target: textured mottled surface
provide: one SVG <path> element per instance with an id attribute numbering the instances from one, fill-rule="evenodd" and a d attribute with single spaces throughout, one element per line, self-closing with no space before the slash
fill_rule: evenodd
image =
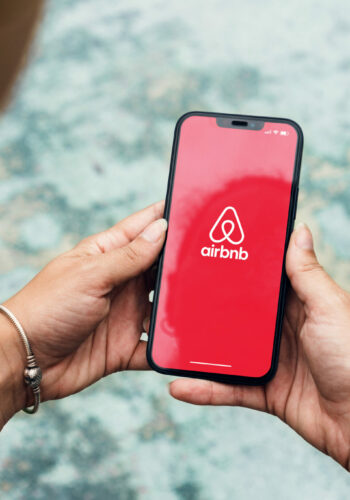
<path id="1" fill-rule="evenodd" d="M 180 0 L 173 2 L 130 0 L 62 0 L 49 3 L 30 66 L 20 83 L 14 102 L 0 123 L 0 301 L 16 291 L 51 258 L 87 234 L 103 229 L 132 211 L 164 196 L 174 123 L 178 116 L 191 109 L 248 113 L 292 117 L 302 125 L 306 139 L 298 219 L 307 221 L 315 233 L 319 256 L 330 273 L 347 288 L 350 284 L 350 50 L 350 8 L 348 0 L 239 1 L 235 0 Z M 343 499 L 349 497 L 350 477 L 336 464 L 310 447 L 288 428 L 272 417 L 243 409 L 189 407 L 167 397 L 167 379 L 154 373 L 116 374 L 68 400 L 44 404 L 36 418 L 20 414 L 7 425 L 0 438 L 0 496 L 9 500 L 28 499 L 212 500 L 239 499 Z"/>

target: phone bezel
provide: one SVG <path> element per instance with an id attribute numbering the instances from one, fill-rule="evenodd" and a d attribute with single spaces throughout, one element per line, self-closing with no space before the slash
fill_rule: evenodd
<path id="1" fill-rule="evenodd" d="M 256 385 L 263 385 L 272 379 L 277 370 L 280 344 L 284 314 L 287 283 L 288 279 L 285 270 L 285 259 L 289 241 L 293 228 L 296 212 L 303 146 L 303 133 L 301 127 L 294 121 L 290 119 L 258 116 L 208 112 L 191 111 L 181 116 L 177 122 L 175 127 L 166 197 L 165 201 L 164 218 L 169 220 L 178 148 L 181 126 L 186 119 L 193 116 L 220 118 L 229 118 L 233 120 L 262 121 L 274 123 L 286 123 L 295 129 L 298 137 L 293 175 L 291 187 L 289 208 L 280 285 L 280 289 L 277 312 L 274 341 L 270 368 L 262 377 L 254 377 L 189 370 L 159 367 L 152 358 L 152 350 L 154 338 L 154 331 L 157 312 L 166 241 L 160 254 L 155 282 L 152 311 L 148 336 L 147 355 L 148 362 L 152 369 L 162 374 L 204 379 L 233 384 Z"/>

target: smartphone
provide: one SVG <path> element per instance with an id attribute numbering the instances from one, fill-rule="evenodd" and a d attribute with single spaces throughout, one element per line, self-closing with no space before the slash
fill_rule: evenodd
<path id="1" fill-rule="evenodd" d="M 274 376 L 277 366 L 287 281 L 284 267 L 285 255 L 295 218 L 303 140 L 302 129 L 294 121 L 287 119 L 199 112 L 190 112 L 181 117 L 176 124 L 164 216 L 168 221 L 167 238 L 159 260 L 154 292 L 147 353 L 149 363 L 154 370 L 166 374 L 202 378 L 224 382 L 257 385 L 264 384 Z"/>

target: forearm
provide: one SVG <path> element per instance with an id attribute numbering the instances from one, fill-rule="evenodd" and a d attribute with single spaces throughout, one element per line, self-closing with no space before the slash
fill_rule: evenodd
<path id="1" fill-rule="evenodd" d="M 23 375 L 26 360 L 24 348 L 16 330 L 7 317 L 0 312 L 0 431 L 12 416 L 26 405 L 26 391 Z"/>

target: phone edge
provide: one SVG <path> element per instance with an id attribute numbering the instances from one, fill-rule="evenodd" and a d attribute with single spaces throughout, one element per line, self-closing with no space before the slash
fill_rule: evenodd
<path id="1" fill-rule="evenodd" d="M 181 126 L 186 119 L 193 116 L 220 117 L 229 117 L 241 119 L 253 119 L 264 120 L 279 123 L 287 123 L 295 129 L 298 137 L 296 151 L 291 190 L 282 267 L 274 341 L 270 368 L 265 374 L 259 377 L 252 377 L 211 373 L 159 367 L 152 358 L 152 349 L 154 337 L 155 318 L 156 318 L 166 241 L 165 241 L 158 260 L 158 267 L 156 277 L 146 353 L 148 363 L 153 370 L 161 374 L 210 380 L 229 384 L 252 385 L 264 385 L 272 379 L 276 373 L 278 366 L 279 353 L 283 322 L 285 307 L 285 303 L 288 280 L 285 269 L 285 260 L 290 237 L 293 230 L 298 200 L 298 194 L 304 139 L 302 130 L 299 124 L 292 119 L 249 115 L 196 111 L 190 111 L 180 116 L 175 125 L 166 195 L 164 213 L 164 217 L 168 222 L 170 210 L 176 165 Z"/>

